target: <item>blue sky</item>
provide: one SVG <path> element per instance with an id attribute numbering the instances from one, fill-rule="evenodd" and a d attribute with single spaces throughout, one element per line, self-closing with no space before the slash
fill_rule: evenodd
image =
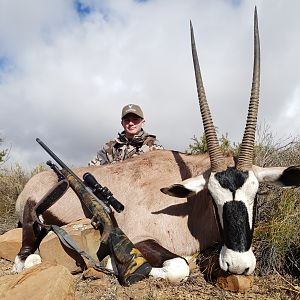
<path id="1" fill-rule="evenodd" d="M 146 122 L 145 130 L 156 135 L 165 148 L 184 151 L 194 135 L 203 134 L 195 85 L 189 38 L 189 21 L 192 19 L 203 78 L 208 99 L 215 123 L 221 133 L 228 133 L 230 139 L 239 142 L 243 134 L 250 93 L 253 56 L 253 14 L 255 4 L 258 10 L 261 45 L 261 94 L 259 114 L 259 122 L 268 124 L 276 137 L 281 138 L 298 135 L 300 106 L 300 44 L 299 40 L 300 22 L 299 16 L 300 2 L 296 0 L 261 0 L 257 1 L 217 0 L 152 0 L 146 1 L 124 0 L 78 0 L 27 1 L 3 0 L 0 5 L 0 133 L 6 143 L 5 147 L 11 147 L 9 163 L 18 162 L 25 166 L 31 167 L 49 158 L 34 140 L 38 136 L 71 165 L 85 165 L 102 145 L 121 131 L 120 120 L 121 107 L 129 103 L 139 103 L 144 110 Z"/>
<path id="2" fill-rule="evenodd" d="M 2 57 L 4 56 L 0 57 L 0 70 L 1 70 L 5 69 L 7 65 L 9 62 L 8 58 L 6 57 Z"/>
<path id="3" fill-rule="evenodd" d="M 4 56 L 0 56 L 0 78 L 6 74 L 2 74 L 6 72 L 11 63 L 10 62 L 8 58 Z"/>
<path id="4" fill-rule="evenodd" d="M 90 6 L 81 1 L 74 1 L 75 8 L 80 17 L 84 17 L 90 14 L 92 10 Z"/>

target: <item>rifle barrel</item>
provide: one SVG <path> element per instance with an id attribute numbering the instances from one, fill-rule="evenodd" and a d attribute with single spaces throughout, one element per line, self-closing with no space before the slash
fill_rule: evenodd
<path id="1" fill-rule="evenodd" d="M 48 148 L 45 143 L 44 143 L 38 138 L 36 138 L 36 140 L 41 146 L 56 162 L 64 169 L 68 172 L 80 182 L 82 182 L 82 181 L 70 168 L 66 166 L 66 164 L 57 157 L 55 153 Z"/>
<path id="2" fill-rule="evenodd" d="M 77 194 L 78 190 L 77 188 L 76 190 L 75 184 L 80 185 L 81 189 L 85 191 L 89 196 L 89 200 L 92 197 L 96 202 L 100 204 L 105 211 L 110 215 L 111 211 L 110 207 L 106 205 L 103 201 L 99 200 L 96 195 L 92 192 L 90 188 L 86 186 L 80 178 L 56 156 L 56 154 L 52 151 L 38 138 L 36 138 L 36 140 L 47 153 L 59 164 L 62 169 L 62 173 L 66 178 L 70 175 L 75 179 L 75 183 L 72 179 L 73 184 L 70 184 L 73 189 Z M 89 205 L 90 204 L 86 200 L 82 200 L 86 206 L 89 211 L 93 214 L 95 208 L 95 204 Z"/>

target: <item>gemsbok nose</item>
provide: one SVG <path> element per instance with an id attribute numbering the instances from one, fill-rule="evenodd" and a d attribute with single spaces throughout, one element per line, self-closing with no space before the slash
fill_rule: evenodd
<path id="1" fill-rule="evenodd" d="M 254 271 L 256 263 L 256 259 L 251 248 L 248 251 L 244 252 L 239 252 L 229 249 L 225 246 L 223 246 L 220 253 L 219 262 L 221 269 L 230 273 L 248 275 L 252 273 Z"/>

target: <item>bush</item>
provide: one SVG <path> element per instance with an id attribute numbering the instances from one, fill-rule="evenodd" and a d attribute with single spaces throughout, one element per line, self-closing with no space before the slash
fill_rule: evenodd
<path id="1" fill-rule="evenodd" d="M 289 137 L 285 139 L 278 139 L 271 133 L 270 129 L 267 125 L 263 125 L 258 127 L 257 140 L 255 147 L 254 156 L 254 163 L 262 167 L 271 166 L 283 166 L 296 165 L 300 163 L 300 141 L 298 137 Z"/>
<path id="2" fill-rule="evenodd" d="M 6 160 L 8 153 L 8 149 L 3 149 L 1 150 L 0 151 L 0 164 L 1 164 Z M 1 137 L 0 140 L 0 146 L 3 142 L 3 140 Z"/>
<path id="3" fill-rule="evenodd" d="M 290 274 L 297 278 L 300 278 L 300 238 L 299 234 L 300 224 L 300 189 L 296 188 L 284 189 L 267 184 L 261 184 L 257 197 L 256 220 L 256 224 L 254 232 L 254 239 L 253 243 L 258 261 L 256 271 L 260 274 L 266 275 L 271 273 L 275 270 L 279 270 Z M 300 145 L 299 138 L 291 138 L 284 140 L 276 140 L 274 136 L 270 133 L 269 128 L 265 126 L 258 136 L 259 143 L 255 147 L 255 164 L 262 166 L 287 166 L 300 164 Z"/>
<path id="4" fill-rule="evenodd" d="M 258 203 L 260 204 L 256 226 L 254 233 L 254 243 L 257 249 L 256 250 L 263 259 L 260 259 L 257 270 L 262 274 L 269 274 L 275 269 L 292 273 L 298 273 L 300 277 L 300 257 L 294 254 L 300 251 L 300 238 L 299 234 L 300 222 L 300 204 L 299 200 L 300 192 L 299 188 L 295 189 L 280 190 L 275 188 L 264 197 L 259 198 Z M 286 265 L 287 259 L 292 262 L 293 268 L 292 270 L 291 265 Z"/>
<path id="5" fill-rule="evenodd" d="M 204 132 L 202 135 L 199 140 L 195 135 L 192 139 L 193 143 L 189 145 L 187 150 L 185 151 L 189 154 L 198 154 L 205 153 L 208 151 L 206 139 Z M 226 134 L 221 136 L 221 138 L 219 138 L 219 143 L 221 150 L 224 155 L 229 155 L 231 154 L 235 156 L 237 155 L 239 146 L 234 143 L 232 145 L 228 137 L 228 136 L 227 132 Z"/>
<path id="6" fill-rule="evenodd" d="M 18 196 L 31 176 L 45 169 L 44 165 L 39 165 L 30 172 L 26 172 L 21 166 L 17 164 L 9 169 L 5 168 L 0 169 L 0 214 L 1 218 L 0 229 L 0 234 L 2 234 L 8 230 L 15 228 L 18 221 L 15 212 L 15 206 L 16 200 Z"/>

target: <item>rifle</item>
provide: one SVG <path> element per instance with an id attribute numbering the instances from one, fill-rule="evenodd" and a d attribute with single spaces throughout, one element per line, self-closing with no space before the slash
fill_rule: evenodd
<path id="1" fill-rule="evenodd" d="M 67 179 L 71 187 L 85 206 L 88 209 L 92 216 L 91 225 L 96 229 L 103 228 L 103 232 L 101 237 L 101 241 L 106 242 L 110 233 L 113 229 L 113 225 L 111 219 L 109 215 L 111 212 L 111 208 L 98 198 L 96 196 L 86 184 L 61 160 L 38 138 L 35 139 L 49 155 L 59 164 L 62 169 L 60 171 L 57 167 L 49 161 L 47 163 L 51 168 L 57 174 L 59 178 L 63 178 L 63 177 Z"/>
<path id="2" fill-rule="evenodd" d="M 113 197 L 111 192 L 106 187 L 102 187 L 90 173 L 84 173 L 84 182 L 69 168 L 38 138 L 35 139 L 49 155 L 59 164 L 62 169 L 60 171 L 57 166 L 50 161 L 46 162 L 56 174 L 61 181 L 66 179 L 71 187 L 85 206 L 90 212 L 92 216 L 91 224 L 96 229 L 103 228 L 100 243 L 103 242 L 106 246 L 115 262 L 118 273 L 119 280 L 121 284 L 127 286 L 147 276 L 151 270 L 151 266 L 125 234 L 120 228 L 114 226 L 110 216 L 111 210 L 109 205 L 112 205 L 117 211 L 121 211 L 125 208 L 118 200 Z M 52 225 L 53 230 L 59 230 L 54 225 Z M 46 208 L 48 206 L 44 204 Z"/>

